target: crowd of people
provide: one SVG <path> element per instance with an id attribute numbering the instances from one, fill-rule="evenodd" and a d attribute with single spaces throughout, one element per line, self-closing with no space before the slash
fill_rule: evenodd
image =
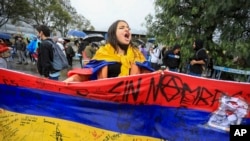
<path id="1" fill-rule="evenodd" d="M 129 26 L 127 22 L 122 20 L 118 20 L 112 24 L 108 30 L 108 34 L 107 43 L 99 49 L 94 49 L 94 47 L 89 47 L 94 50 L 91 58 L 87 57 L 83 54 L 82 58 L 87 58 L 87 63 L 83 65 L 83 69 L 71 70 L 70 73 L 70 77 L 63 81 L 66 82 L 80 82 L 82 81 L 99 79 L 115 77 L 133 75 L 144 73 L 148 73 L 159 70 L 164 66 L 164 68 L 170 71 L 180 72 L 181 54 L 181 47 L 179 44 L 175 44 L 172 48 L 168 49 L 165 47 L 161 48 L 156 44 L 155 44 L 147 50 L 143 43 L 138 46 L 136 46 L 131 42 L 132 38 Z M 194 55 L 190 61 L 189 65 L 189 70 L 188 74 L 196 76 L 201 76 L 204 70 L 204 66 L 207 64 L 208 58 L 207 52 L 203 46 L 203 41 L 199 39 L 195 39 L 193 43 Z M 92 73 L 86 73 L 85 69 L 91 69 Z"/>
<path id="2" fill-rule="evenodd" d="M 83 81 L 115 77 L 126 76 L 152 72 L 157 70 L 166 69 L 170 71 L 180 72 L 181 56 L 181 45 L 176 44 L 171 47 L 160 47 L 156 43 L 151 45 L 150 47 L 146 47 L 145 43 L 142 43 L 136 46 L 132 41 L 132 34 L 129 26 L 127 22 L 123 20 L 116 20 L 109 28 L 107 34 L 107 38 L 100 48 L 100 43 L 96 42 L 90 42 L 86 41 L 81 38 L 73 41 L 73 43 L 69 40 L 57 37 L 51 38 L 51 32 L 48 26 L 42 25 L 36 28 L 37 30 L 37 38 L 30 40 L 26 43 L 22 37 L 17 37 L 14 44 L 16 53 L 18 57 L 18 61 L 17 64 L 22 65 L 28 65 L 28 58 L 37 65 L 38 73 L 43 77 L 55 80 L 59 80 L 61 70 L 55 70 L 51 64 L 53 60 L 53 47 L 48 41 L 56 43 L 64 53 L 68 61 L 68 65 L 72 67 L 73 57 L 77 56 L 79 59 L 80 69 L 70 69 L 68 74 L 70 74 L 68 78 L 63 81 L 66 82 L 79 82 Z M 195 39 L 193 43 L 194 55 L 190 60 L 188 65 L 189 69 L 188 74 L 196 76 L 201 76 L 205 66 L 208 61 L 208 56 L 204 47 L 203 46 L 203 41 L 199 39 Z M 6 48 L 4 41 L 0 41 L 0 67 L 7 68 L 6 62 L 4 60 L 9 57 L 1 55 L 5 52 L 10 51 L 10 48 Z M 86 73 L 86 70 L 91 70 L 91 73 Z"/>

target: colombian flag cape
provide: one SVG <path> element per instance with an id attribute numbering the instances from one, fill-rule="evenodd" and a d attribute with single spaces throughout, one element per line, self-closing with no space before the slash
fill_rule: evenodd
<path id="1" fill-rule="evenodd" d="M 166 71 L 139 75 L 82 82 L 80 83 L 67 83 L 56 81 L 5 69 L 0 69 L 0 140 L 3 141 L 113 141 L 160 141 L 164 140 L 175 141 L 191 140 L 194 141 L 229 141 L 229 128 L 231 124 L 235 124 L 250 125 L 250 115 L 249 111 L 250 95 L 249 83 L 244 83 L 216 80 L 191 76 L 184 74 Z"/>
<path id="2" fill-rule="evenodd" d="M 93 72 L 91 79 L 93 80 L 97 79 L 97 72 L 103 67 L 112 64 L 117 63 L 121 63 L 121 71 L 119 75 L 120 76 L 127 76 L 129 75 L 129 71 L 131 67 L 131 64 L 135 64 L 140 67 L 150 71 L 154 71 L 150 66 L 148 61 L 145 60 L 145 58 L 138 48 L 137 48 L 130 46 L 128 47 L 127 54 L 125 55 L 121 55 L 116 53 L 115 49 L 109 44 L 105 44 L 107 45 L 100 47 L 100 49 L 98 49 L 95 55 L 92 59 L 84 68 L 91 68 Z"/>

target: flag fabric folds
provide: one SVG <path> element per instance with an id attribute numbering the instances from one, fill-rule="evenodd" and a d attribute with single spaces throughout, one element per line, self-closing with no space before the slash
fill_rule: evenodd
<path id="1" fill-rule="evenodd" d="M 67 83 L 55 81 L 5 69 L 0 69 L 0 140 L 12 140 L 19 141 L 23 140 L 27 141 L 32 140 L 46 141 L 50 140 L 77 141 L 87 140 L 106 141 L 156 141 L 167 140 L 171 141 L 196 140 L 212 141 L 223 140 L 229 140 L 229 129 L 230 125 L 235 124 L 250 125 L 250 119 L 249 106 L 250 98 L 249 83 L 243 83 L 215 80 L 191 76 L 173 72 L 157 72 L 132 76 L 90 81 L 79 83 Z"/>

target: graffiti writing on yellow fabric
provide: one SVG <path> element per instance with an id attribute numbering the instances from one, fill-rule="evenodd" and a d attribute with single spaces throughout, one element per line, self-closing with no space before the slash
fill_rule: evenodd
<path id="1" fill-rule="evenodd" d="M 106 136 L 105 137 L 103 140 L 104 141 L 112 141 L 119 140 L 119 139 L 121 135 L 122 134 L 119 133 L 111 135 L 109 134 Z"/>
<path id="2" fill-rule="evenodd" d="M 3 138 L 8 138 L 13 136 L 19 131 L 17 127 L 12 127 L 12 123 L 13 124 L 18 122 L 18 118 L 16 116 L 18 115 L 14 114 L 3 114 L 5 115 L 1 115 L 0 118 L 0 125 L 1 129 L 0 127 L 1 130 L 0 131 L 3 131 Z M 5 132 L 6 131 L 8 132 Z"/>
<path id="3" fill-rule="evenodd" d="M 20 126 L 31 125 L 29 124 L 36 123 L 37 122 L 37 118 L 35 117 L 30 116 L 26 116 L 20 119 Z"/>
<path id="4" fill-rule="evenodd" d="M 51 135 L 55 140 L 56 141 L 64 141 L 65 137 L 66 139 L 67 137 L 63 135 L 59 128 L 60 127 L 58 123 L 56 126 L 56 130 L 54 131 L 53 135 Z"/>

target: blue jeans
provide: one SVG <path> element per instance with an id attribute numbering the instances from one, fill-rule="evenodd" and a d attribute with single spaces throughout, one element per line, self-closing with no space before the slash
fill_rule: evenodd
<path id="1" fill-rule="evenodd" d="M 178 72 L 178 68 L 169 68 L 169 70 L 174 72 Z"/>
<path id="2" fill-rule="evenodd" d="M 190 72 L 187 74 L 194 76 L 202 77 L 200 76 L 203 74 L 192 73 L 194 72 Z"/>

